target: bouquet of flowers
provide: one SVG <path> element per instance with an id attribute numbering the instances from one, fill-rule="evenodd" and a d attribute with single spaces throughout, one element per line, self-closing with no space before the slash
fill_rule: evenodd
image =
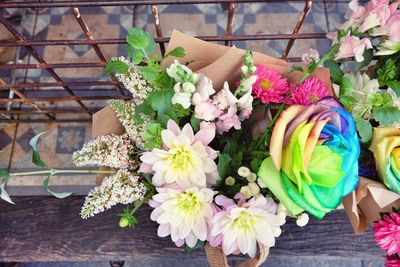
<path id="1" fill-rule="evenodd" d="M 86 219 L 118 203 L 134 205 L 124 210 L 119 221 L 121 227 L 134 226 L 137 222 L 134 214 L 146 201 L 153 209 L 151 219 L 159 224 L 158 236 L 169 237 L 176 245 L 197 248 L 205 246 L 208 256 L 221 249 L 225 255 L 243 253 L 255 258 L 259 249 L 257 265 L 265 260 L 269 247 L 273 246 L 288 216 L 296 218 L 298 226 L 305 226 L 309 220 L 308 213 L 320 219 L 339 206 L 343 197 L 351 193 L 358 184 L 358 160 L 360 149 L 354 118 L 334 96 L 328 69 L 318 67 L 332 55 L 320 59 L 312 58 L 307 66 L 288 73 L 286 62 L 259 53 L 208 43 L 174 31 L 164 58 L 152 55 L 156 45 L 148 32 L 132 28 L 126 38 L 129 58 L 114 58 L 107 64 L 106 73 L 113 72 L 133 96 L 130 101 L 109 100 L 109 107 L 95 114 L 93 127 L 94 139 L 72 155 L 77 166 L 93 165 L 112 168 L 116 173 L 99 181 L 99 185 L 90 192 L 80 214 Z"/>
<path id="2" fill-rule="evenodd" d="M 113 58 L 106 66 L 105 74 L 113 73 L 133 97 L 128 101 L 110 100 L 107 107 L 93 116 L 93 140 L 72 155 L 76 166 L 100 166 L 99 170 L 86 172 L 98 173 L 98 184 L 87 196 L 81 212 L 82 218 L 87 219 L 118 204 L 127 205 L 120 215 L 119 225 L 123 228 L 134 227 L 138 222 L 134 213 L 146 202 L 152 207 L 151 219 L 159 224 L 157 234 L 161 237 L 169 237 L 178 246 L 185 246 L 186 251 L 204 247 L 212 266 L 227 266 L 226 254 L 249 254 L 248 266 L 259 266 L 266 259 L 268 252 L 282 232 L 281 228 L 289 218 L 295 218 L 299 227 L 307 225 L 310 216 L 320 219 L 343 203 L 355 231 L 362 232 L 367 228 L 367 224 L 380 220 L 374 227 L 377 242 L 388 252 L 388 264 L 398 261 L 398 235 L 400 196 L 400 24 L 399 1 L 372 0 L 361 6 L 355 1 L 350 2 L 346 22 L 328 36 L 334 41 L 329 51 L 321 57 L 315 49 L 302 56 L 305 65 L 288 70 L 286 62 L 260 53 L 210 43 L 173 31 L 166 54 L 161 57 L 155 53 L 156 44 L 149 33 L 136 28 L 130 30 L 126 39 L 128 57 Z M 44 184 L 45 188 L 56 197 L 66 197 L 71 193 L 54 193 L 48 188 L 50 176 L 67 171 L 51 169 L 42 161 L 36 147 L 38 136 L 31 141 L 34 163 L 48 170 L 39 173 L 50 173 Z M 3 185 L 13 176 L 33 173 L 8 173 L 1 170 L 0 197 L 12 203 Z M 355 58 L 350 64 L 348 58 Z"/>

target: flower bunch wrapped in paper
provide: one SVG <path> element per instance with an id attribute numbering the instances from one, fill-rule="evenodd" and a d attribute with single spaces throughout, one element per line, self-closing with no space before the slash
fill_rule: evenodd
<path id="1" fill-rule="evenodd" d="M 106 72 L 114 72 L 133 97 L 130 101 L 111 100 L 107 108 L 94 115 L 94 140 L 73 155 L 79 166 L 96 164 L 119 169 L 115 178 L 106 178 L 90 193 L 82 210 L 82 217 L 87 218 L 117 203 L 127 204 L 129 198 L 135 206 L 126 208 L 121 215 L 120 227 L 133 226 L 137 223 L 134 213 L 146 201 L 153 209 L 150 218 L 159 224 L 158 236 L 169 237 L 176 245 L 194 248 L 205 245 L 208 254 L 221 249 L 225 255 L 243 253 L 255 258 L 259 247 L 260 254 L 254 262 L 264 262 L 270 246 L 275 246 L 275 239 L 282 233 L 281 226 L 292 216 L 299 226 L 305 226 L 309 220 L 308 213 L 320 219 L 328 212 L 337 208 L 344 196 L 351 194 L 358 183 L 358 160 L 360 148 L 354 119 L 335 98 L 327 69 L 319 68 L 326 59 L 310 58 L 307 66 L 289 73 L 286 62 L 258 53 L 205 42 L 174 31 L 164 57 L 152 56 L 155 45 L 149 34 L 138 29 L 132 29 L 127 36 L 129 59 L 115 58 L 107 64 Z M 125 150 L 120 146 L 125 143 Z"/>

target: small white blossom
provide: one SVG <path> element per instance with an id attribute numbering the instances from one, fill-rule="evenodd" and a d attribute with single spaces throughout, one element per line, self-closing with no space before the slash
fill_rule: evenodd
<path id="1" fill-rule="evenodd" d="M 245 177 L 249 176 L 251 172 L 250 169 L 244 166 L 243 166 L 238 169 L 238 173 L 241 177 Z"/>
<path id="2" fill-rule="evenodd" d="M 299 227 L 303 227 L 307 225 L 309 221 L 309 217 L 307 213 L 303 213 L 297 218 L 296 223 Z"/>
<path id="3" fill-rule="evenodd" d="M 242 186 L 240 190 L 240 194 L 241 192 L 245 197 L 247 199 L 251 198 L 253 194 L 252 195 L 252 191 L 250 187 L 248 186 Z"/>
<path id="4" fill-rule="evenodd" d="M 257 175 L 256 174 L 251 172 L 246 178 L 248 181 L 248 182 L 253 183 L 251 182 L 256 182 L 257 178 Z"/>
<path id="5" fill-rule="evenodd" d="M 231 176 L 227 177 L 225 180 L 225 184 L 229 186 L 231 186 L 235 184 L 235 179 Z"/>
<path id="6" fill-rule="evenodd" d="M 74 152 L 72 156 L 74 164 L 77 166 L 103 166 L 115 168 L 134 169 L 138 166 L 138 162 L 130 156 L 133 149 L 134 151 L 132 142 L 126 133 L 120 136 L 116 135 L 100 136 L 85 144 L 81 150 Z"/>
<path id="7" fill-rule="evenodd" d="M 124 204 L 129 204 L 141 199 L 146 195 L 146 186 L 140 181 L 138 176 L 126 170 L 119 170 L 116 174 L 105 178 L 101 184 L 89 192 L 81 211 L 81 217 L 86 219 L 106 210 L 119 203 Z"/>
<path id="8" fill-rule="evenodd" d="M 252 193 L 252 196 L 254 196 L 260 193 L 260 189 L 258 185 L 256 183 L 252 182 L 248 184 L 249 187 Z"/>

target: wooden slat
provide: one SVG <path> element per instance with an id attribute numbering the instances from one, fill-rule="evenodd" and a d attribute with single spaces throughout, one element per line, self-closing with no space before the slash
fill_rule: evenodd
<path id="1" fill-rule="evenodd" d="M 119 229 L 117 214 L 122 211 L 122 207 L 118 207 L 88 220 L 83 220 L 78 216 L 84 197 L 72 197 L 63 200 L 47 197 L 13 197 L 17 205 L 11 205 L 0 200 L 0 261 L 13 262 L 42 261 L 91 261 L 114 260 L 135 260 L 155 258 L 167 259 L 184 257 L 181 248 L 176 248 L 169 238 L 157 238 L 156 224 L 149 219 L 150 209 L 146 207 L 137 215 L 140 223 L 135 229 Z M 296 226 L 293 219 L 285 226 L 283 235 L 277 240 L 277 246 L 271 249 L 270 259 L 296 258 L 300 260 L 312 258 L 325 259 L 351 259 L 374 260 L 381 259 L 383 252 L 374 244 L 372 232 L 361 235 L 355 235 L 346 216 L 343 211 L 336 211 L 328 215 L 324 221 L 318 221 L 313 218 L 306 227 L 302 228 Z M 204 252 L 195 252 L 189 256 L 195 260 L 204 257 Z"/>

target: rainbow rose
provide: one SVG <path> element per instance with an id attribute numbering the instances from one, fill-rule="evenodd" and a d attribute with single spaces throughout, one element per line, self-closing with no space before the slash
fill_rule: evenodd
<path id="1" fill-rule="evenodd" d="M 280 115 L 273 129 L 270 144 L 270 156 L 262 163 L 258 174 L 264 183 L 288 210 L 293 215 L 297 215 L 305 210 L 321 220 L 327 212 L 337 208 L 341 201 L 342 197 L 352 192 L 358 184 L 358 159 L 360 152 L 360 147 L 353 117 L 332 97 L 327 97 L 309 106 L 293 105 L 285 109 Z"/>
<path id="2" fill-rule="evenodd" d="M 400 194 L 400 129 L 393 127 L 384 127 L 382 128 L 374 128 L 373 138 L 369 149 L 374 153 L 374 155 L 378 173 L 380 178 L 389 189 L 394 192 Z"/>

